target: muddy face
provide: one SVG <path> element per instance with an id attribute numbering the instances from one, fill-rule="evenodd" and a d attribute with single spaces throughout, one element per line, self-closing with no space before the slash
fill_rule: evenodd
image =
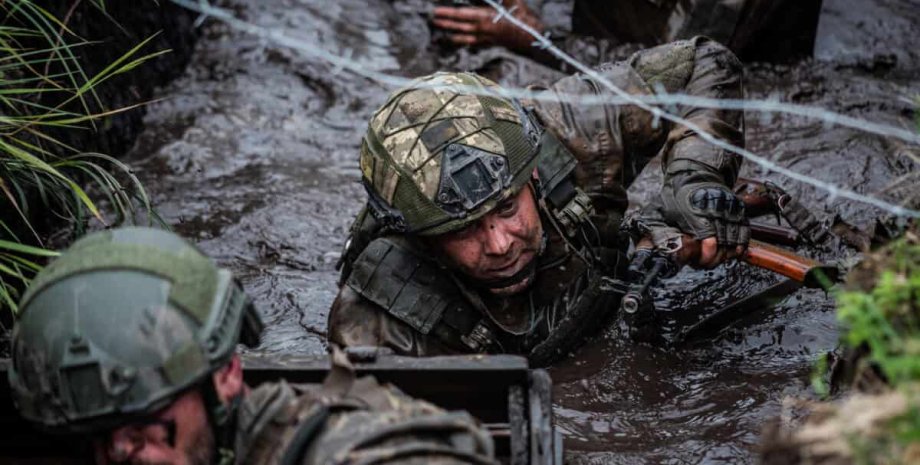
<path id="1" fill-rule="evenodd" d="M 321 63 L 307 55 L 212 25 L 206 27 L 186 74 L 161 92 L 146 118 L 147 128 L 129 156 L 166 221 L 240 276 L 247 291 L 254 297 L 268 327 L 260 351 L 322 353 L 327 311 L 337 291 L 335 264 L 351 222 L 366 197 L 359 183 L 358 146 L 372 112 L 393 89 Z M 755 463 L 754 451 L 764 419 L 780 414 L 784 396 L 811 396 L 808 378 L 817 356 L 836 345 L 837 333 L 832 301 L 822 292 L 801 290 L 770 311 L 751 315 L 712 339 L 691 347 L 655 348 L 628 343 L 611 329 L 552 370 L 557 425 L 564 431 L 570 463 Z M 559 75 L 555 72 L 497 50 L 455 50 L 439 58 L 430 46 L 423 17 L 403 11 L 404 2 L 343 0 L 337 1 L 228 0 L 225 4 L 250 22 L 281 29 L 334 53 L 352 56 L 371 69 L 410 76 L 431 73 L 439 68 L 480 69 L 504 85 L 518 85 Z M 749 65 L 746 70 L 747 95 L 813 105 L 904 128 L 913 125 L 914 107 L 910 96 L 920 94 L 914 38 L 920 31 L 888 26 L 892 21 L 920 24 L 911 0 L 862 0 L 888 15 L 859 27 L 842 25 L 826 34 L 872 34 L 871 44 L 890 43 L 897 62 L 870 51 L 866 58 L 783 66 Z M 895 179 L 918 168 L 911 158 L 918 148 L 866 133 L 795 116 L 747 112 L 747 147 L 786 166 L 862 192 L 894 199 L 906 196 L 886 189 Z M 776 282 L 776 276 L 738 264 L 735 268 L 683 272 L 653 292 L 667 332 Z M 774 179 L 823 219 L 836 215 L 869 231 L 882 212 L 772 175 L 747 162 L 743 176 Z M 661 167 L 652 164 L 630 189 L 634 204 L 658 190 Z M 803 248 L 798 252 L 824 260 L 848 258 L 856 253 L 842 245 L 822 250 Z"/>
<path id="2" fill-rule="evenodd" d="M 540 252 L 543 234 L 541 222 L 532 189 L 525 187 L 516 194 L 502 202 L 493 210 L 475 222 L 459 230 L 432 238 L 430 242 L 435 250 L 465 276 L 493 294 L 501 296 L 514 295 L 527 289 L 533 280 L 536 270 L 532 265 Z"/>
<path id="3" fill-rule="evenodd" d="M 202 398 L 198 390 L 191 390 L 180 396 L 166 408 L 147 419 L 120 427 L 95 439 L 93 443 L 97 465 L 129 464 L 134 465 L 208 465 L 213 463 L 214 439 Z"/>

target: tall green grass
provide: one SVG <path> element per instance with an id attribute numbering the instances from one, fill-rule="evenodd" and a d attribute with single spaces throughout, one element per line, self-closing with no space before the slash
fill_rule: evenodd
<path id="1" fill-rule="evenodd" d="M 35 2 L 24 0 L 0 0 L 0 310 L 16 310 L 20 290 L 25 288 L 45 259 L 56 255 L 43 240 L 38 223 L 62 225 L 79 235 L 92 219 L 105 224 L 121 222 L 134 218 L 139 208 L 151 215 L 149 201 L 143 188 L 128 166 L 109 156 L 97 153 L 86 153 L 60 140 L 61 135 L 71 131 L 96 131 L 98 124 L 114 114 L 134 108 L 108 109 L 95 92 L 99 85 L 166 52 L 141 53 L 152 37 L 141 42 L 97 73 L 90 75 L 85 71 L 84 59 L 96 47 L 113 46 L 88 41 L 76 35 L 68 26 L 69 15 L 60 19 Z M 93 0 L 93 5 L 104 12 L 105 4 L 100 0 Z"/>

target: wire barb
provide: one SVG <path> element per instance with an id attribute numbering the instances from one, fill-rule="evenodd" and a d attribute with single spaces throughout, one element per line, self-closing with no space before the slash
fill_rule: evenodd
<path id="1" fill-rule="evenodd" d="M 790 170 L 750 151 L 718 139 L 690 121 L 663 110 L 655 105 L 675 106 L 679 105 L 772 113 L 784 113 L 822 120 L 831 125 L 837 125 L 883 136 L 896 138 L 920 146 L 920 135 L 906 129 L 879 124 L 833 112 L 821 108 L 780 102 L 777 95 L 765 100 L 717 99 L 682 94 L 630 95 L 586 65 L 578 61 L 555 46 L 551 40 L 512 15 L 510 11 L 494 0 L 482 0 L 496 10 L 495 21 L 504 18 L 534 37 L 534 46 L 545 50 L 596 81 L 613 92 L 615 96 L 560 94 L 552 95 L 519 88 L 503 88 L 499 91 L 483 87 L 460 85 L 418 84 L 414 80 L 369 69 L 354 60 L 328 52 L 314 43 L 289 36 L 281 32 L 245 22 L 223 8 L 216 7 L 206 0 L 170 0 L 181 6 L 223 22 L 232 28 L 302 52 L 309 56 L 331 64 L 338 70 L 347 70 L 357 75 L 385 85 L 400 87 L 415 85 L 419 87 L 448 88 L 456 92 L 504 98 L 510 97 L 542 101 L 564 101 L 585 105 L 634 105 L 651 113 L 656 120 L 663 119 L 685 126 L 710 144 L 739 155 L 767 170 L 830 193 L 831 201 L 838 197 L 871 205 L 896 216 L 920 218 L 920 211 L 911 209 L 834 185 L 813 177 Z"/>

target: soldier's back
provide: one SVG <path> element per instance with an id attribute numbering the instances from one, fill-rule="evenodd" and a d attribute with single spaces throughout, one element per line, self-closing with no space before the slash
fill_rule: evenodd
<path id="1" fill-rule="evenodd" d="M 319 385 L 291 385 L 284 382 L 264 384 L 255 389 L 241 405 L 237 441 L 237 464 L 311 465 L 316 464 L 448 464 L 495 463 L 492 439 L 474 418 L 464 412 L 448 412 L 427 402 L 408 397 L 392 385 L 381 385 L 372 377 L 364 377 L 351 381 L 344 378 L 336 382 Z"/>

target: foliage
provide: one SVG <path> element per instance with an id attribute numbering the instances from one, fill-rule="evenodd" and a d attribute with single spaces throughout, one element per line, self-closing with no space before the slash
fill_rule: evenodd
<path id="1" fill-rule="evenodd" d="M 103 213 L 87 192 L 99 193 L 107 202 L 106 214 L 121 222 L 134 216 L 137 204 L 149 212 L 150 206 L 143 188 L 127 166 L 111 157 L 96 153 L 83 153 L 60 140 L 60 135 L 68 131 L 95 130 L 97 123 L 114 114 L 135 107 L 107 110 L 95 92 L 99 85 L 118 75 L 129 71 L 165 51 L 141 55 L 140 51 L 152 37 L 141 42 L 97 73 L 89 77 L 81 63 L 81 53 L 89 53 L 96 44 L 78 37 L 66 25 L 68 18 L 60 19 L 30 0 L 0 1 L 0 148 L 0 206 L 4 210 L 0 220 L 0 309 L 6 307 L 15 311 L 19 292 L 40 267 L 41 260 L 56 254 L 46 248 L 34 222 L 38 218 L 64 222 L 78 234 L 92 217 L 105 224 Z M 93 1 L 96 8 L 104 9 L 104 2 Z"/>
<path id="2" fill-rule="evenodd" d="M 871 255 L 860 271 L 856 273 L 857 282 L 838 294 L 838 318 L 844 324 L 843 345 L 852 349 L 863 347 L 868 350 L 867 363 L 877 368 L 892 387 L 902 391 L 910 403 L 908 410 L 888 425 L 889 435 L 869 442 L 851 441 L 856 452 L 857 463 L 880 463 L 885 460 L 889 463 L 900 463 L 895 459 L 903 448 L 920 443 L 920 397 L 916 394 L 920 381 L 920 236 L 915 228 L 880 251 Z M 876 279 L 874 283 L 868 282 L 873 275 Z"/>
<path id="3" fill-rule="evenodd" d="M 838 294 L 838 316 L 847 329 L 844 335 L 845 342 L 849 347 L 869 346 L 871 361 L 879 366 L 882 372 L 894 386 L 909 381 L 920 381 L 920 245 L 912 232 L 905 237 L 891 244 L 888 249 L 889 259 L 887 269 L 880 270 L 877 283 L 869 292 L 848 291 Z"/>

